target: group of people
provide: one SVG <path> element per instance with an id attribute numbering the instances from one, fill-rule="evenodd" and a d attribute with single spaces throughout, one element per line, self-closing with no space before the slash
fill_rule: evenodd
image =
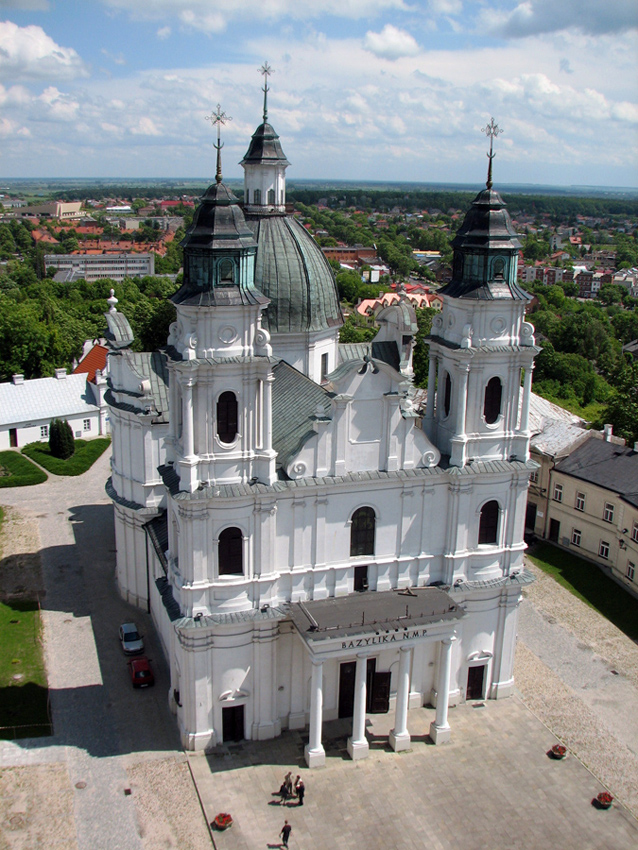
<path id="1" fill-rule="evenodd" d="M 282 784 L 279 790 L 279 795 L 283 804 L 289 799 L 295 797 L 297 798 L 299 807 L 304 805 L 305 786 L 300 775 L 297 775 L 296 779 L 293 783 L 291 772 L 288 772 L 285 776 Z"/>

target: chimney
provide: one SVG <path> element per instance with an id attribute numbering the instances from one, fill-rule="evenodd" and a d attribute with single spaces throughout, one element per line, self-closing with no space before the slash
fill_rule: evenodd
<path id="1" fill-rule="evenodd" d="M 13 384 L 16 385 L 23 385 L 24 383 L 24 375 L 22 374 L 14 374 L 12 377 Z"/>
<path id="2" fill-rule="evenodd" d="M 603 432 L 604 434 L 604 440 L 608 442 L 612 441 L 611 440 L 613 427 L 612 424 L 604 424 Z"/>
<path id="3" fill-rule="evenodd" d="M 58 380 L 66 379 L 67 375 L 67 371 L 66 368 L 56 368 L 55 371 L 55 378 Z"/>

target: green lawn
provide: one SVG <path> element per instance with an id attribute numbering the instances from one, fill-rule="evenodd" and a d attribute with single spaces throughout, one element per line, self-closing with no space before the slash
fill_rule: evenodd
<path id="1" fill-rule="evenodd" d="M 110 444 L 110 438 L 97 438 L 89 441 L 77 439 L 75 443 L 75 452 L 70 458 L 63 460 L 52 456 L 47 443 L 38 442 L 29 444 L 22 449 L 23 454 L 35 461 L 53 474 L 64 476 L 77 476 L 85 473 L 103 453 Z"/>
<path id="2" fill-rule="evenodd" d="M 5 487 L 10 487 L 25 486 L 39 484 L 47 480 L 47 475 L 23 456 L 17 452 L 11 451 L 2 451 L 0 454 L 0 488 Z"/>
<path id="3" fill-rule="evenodd" d="M 623 589 L 597 566 L 555 546 L 540 541 L 528 553 L 529 559 L 537 566 L 576 596 L 599 612 L 630 638 L 638 640 L 638 600 Z"/>
<path id="4" fill-rule="evenodd" d="M 48 706 L 48 690 L 42 650 L 40 613 L 36 601 L 0 603 L 0 713 L 0 739 L 34 737 L 52 734 Z"/>

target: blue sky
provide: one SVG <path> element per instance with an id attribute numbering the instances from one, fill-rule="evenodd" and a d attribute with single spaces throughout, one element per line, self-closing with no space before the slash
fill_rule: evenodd
<path id="1" fill-rule="evenodd" d="M 481 183 L 485 177 L 487 144 L 481 130 L 493 116 L 504 131 L 496 142 L 495 182 L 638 187 L 638 3 L 634 0 L 275 0 L 0 0 L 0 177 L 205 177 L 214 173 L 211 126 L 203 118 L 219 103 L 233 119 L 224 130 L 224 175 L 241 177 L 240 161 L 261 118 L 260 67 L 266 59 L 275 70 L 270 80 L 269 115 L 291 163 L 288 178 Z"/>

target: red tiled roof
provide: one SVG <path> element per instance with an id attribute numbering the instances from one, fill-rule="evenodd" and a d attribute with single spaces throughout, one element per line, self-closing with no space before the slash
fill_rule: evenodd
<path id="1" fill-rule="evenodd" d="M 106 367 L 108 349 L 96 343 L 74 370 L 72 374 L 76 374 L 87 373 L 87 379 L 91 382 L 95 381 L 96 370 L 104 371 Z"/>

